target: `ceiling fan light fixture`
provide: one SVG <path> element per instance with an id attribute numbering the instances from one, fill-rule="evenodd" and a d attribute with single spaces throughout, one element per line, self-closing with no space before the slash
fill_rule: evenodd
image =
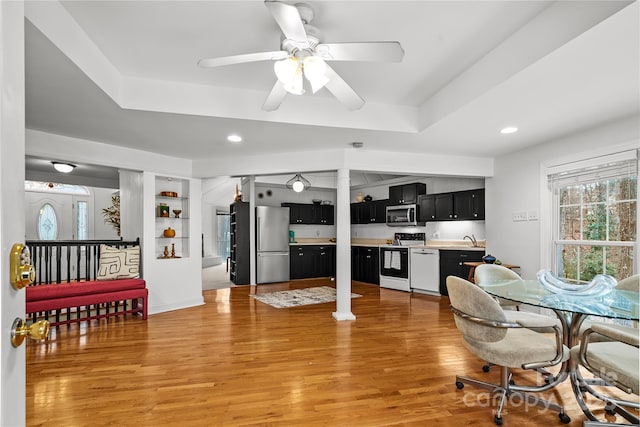
<path id="1" fill-rule="evenodd" d="M 327 84 L 329 80 L 326 76 L 326 69 L 327 67 L 325 61 L 320 57 L 311 55 L 304 58 L 303 63 L 304 75 L 310 83 L 312 88 L 312 92 L 315 93 Z"/>
<path id="2" fill-rule="evenodd" d="M 69 173 L 75 169 L 76 165 L 74 165 L 69 163 L 59 162 L 54 162 L 56 161 L 52 162 L 52 163 L 55 170 L 62 173 Z"/>
<path id="3" fill-rule="evenodd" d="M 296 95 L 301 95 L 305 93 L 303 82 L 303 76 L 302 69 L 299 67 L 294 74 L 292 80 L 288 83 L 284 85 L 285 90 L 290 93 Z"/>
<path id="4" fill-rule="evenodd" d="M 299 174 L 296 174 L 293 178 L 286 182 L 286 187 L 296 192 L 301 192 L 306 189 L 310 188 L 310 182 Z"/>
<path id="5" fill-rule="evenodd" d="M 300 95 L 304 93 L 302 71 L 300 63 L 297 58 L 292 56 L 274 63 L 274 72 L 286 91 L 293 94 Z"/>

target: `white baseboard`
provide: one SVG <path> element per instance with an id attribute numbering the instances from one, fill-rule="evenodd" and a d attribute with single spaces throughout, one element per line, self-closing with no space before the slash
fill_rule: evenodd
<path id="1" fill-rule="evenodd" d="M 204 299 L 202 297 L 191 300 L 187 300 L 163 305 L 150 305 L 148 310 L 148 314 L 151 315 L 156 314 L 188 308 L 203 305 L 205 304 Z"/>

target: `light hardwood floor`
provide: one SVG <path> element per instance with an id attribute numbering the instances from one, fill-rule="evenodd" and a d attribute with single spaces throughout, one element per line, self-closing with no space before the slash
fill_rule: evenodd
<path id="1" fill-rule="evenodd" d="M 351 300 L 355 321 L 336 322 L 331 315 L 336 303 L 319 304 L 279 310 L 255 300 L 250 294 L 333 284 L 330 280 L 307 280 L 275 285 L 243 286 L 204 292 L 207 305 L 149 316 L 147 321 L 131 316 L 54 329 L 47 343 L 27 343 L 27 426 L 369 426 L 494 425 L 486 393 L 470 387 L 458 391 L 454 384 L 456 372 L 498 381 L 498 368 L 483 374 L 482 362 L 465 351 L 447 304 L 449 299 L 387 290 L 354 281 L 353 291 L 364 296 Z M 522 404 L 508 407 L 504 415 L 504 426 L 561 425 L 556 413 L 527 408 Z M 584 418 L 575 401 L 568 383 L 543 395 L 565 405 L 573 427 L 581 426 Z M 516 375 L 516 381 L 524 382 L 525 378 Z"/>

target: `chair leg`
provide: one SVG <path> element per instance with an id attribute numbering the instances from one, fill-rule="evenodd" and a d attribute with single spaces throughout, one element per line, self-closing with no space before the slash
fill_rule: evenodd
<path id="1" fill-rule="evenodd" d="M 560 421 L 567 424 L 571 421 L 569 416 L 567 416 L 562 406 L 546 400 L 541 399 L 531 394 L 517 390 L 513 390 L 510 383 L 511 375 L 509 368 L 501 366 L 500 384 L 496 384 L 478 380 L 472 378 L 461 376 L 456 376 L 456 385 L 458 389 L 462 389 L 466 383 L 467 384 L 500 394 L 500 397 L 493 421 L 500 426 L 502 423 L 502 413 L 507 397 L 518 396 L 521 401 L 525 401 L 529 404 L 540 408 L 552 410 L 558 413 Z"/>

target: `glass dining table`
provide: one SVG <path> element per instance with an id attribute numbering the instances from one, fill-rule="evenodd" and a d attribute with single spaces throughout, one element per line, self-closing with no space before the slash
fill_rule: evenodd
<path id="1" fill-rule="evenodd" d="M 631 323 L 639 320 L 639 309 L 640 293 L 631 291 L 614 289 L 606 295 L 584 296 L 577 294 L 555 294 L 548 290 L 537 280 L 498 280 L 477 285 L 492 296 L 551 310 L 556 314 L 562 324 L 564 344 L 569 348 L 579 344 L 580 339 L 579 332 L 583 321 L 590 316 L 596 316 Z M 580 406 L 588 416 L 582 394 L 587 383 L 580 375 L 577 363 L 569 361 L 562 365 L 554 383 L 559 383 L 570 377 L 573 391 Z"/>

